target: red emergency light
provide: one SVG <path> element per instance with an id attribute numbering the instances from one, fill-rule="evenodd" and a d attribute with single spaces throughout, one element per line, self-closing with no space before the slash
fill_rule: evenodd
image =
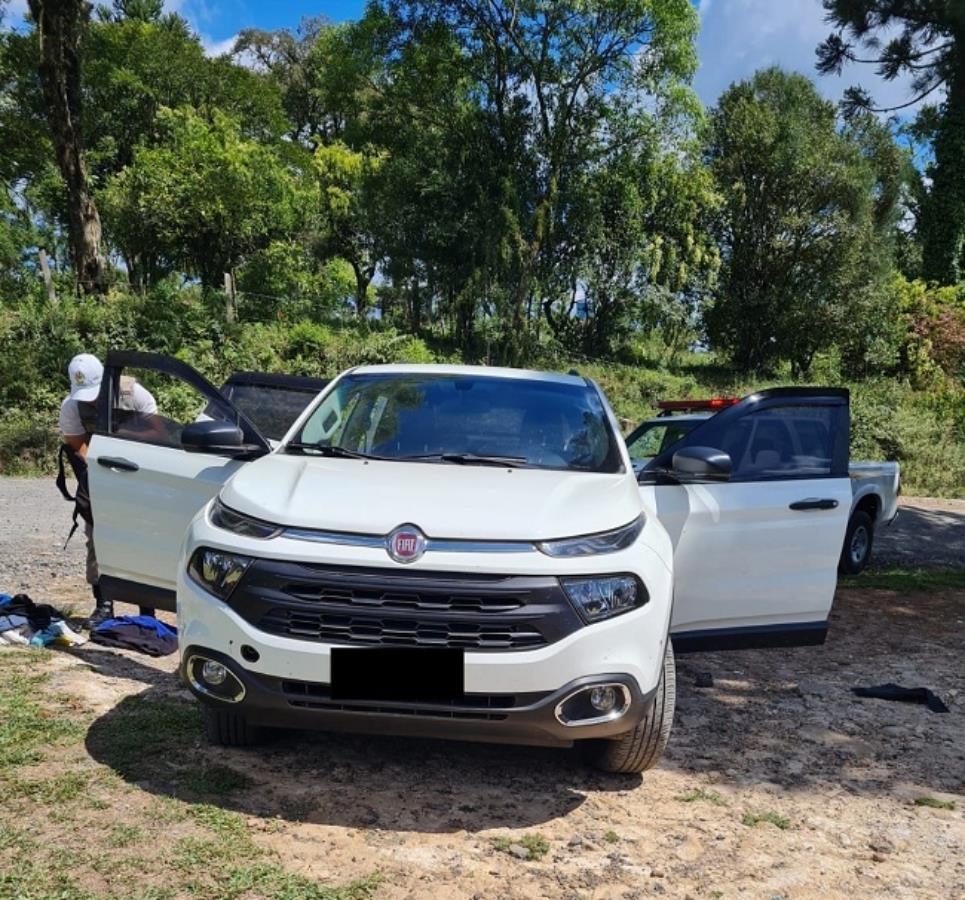
<path id="1" fill-rule="evenodd" d="M 694 400 L 684 400 L 658 401 L 656 405 L 660 410 L 666 413 L 677 411 L 692 411 L 709 410 L 718 411 L 722 409 L 739 403 L 742 398 L 736 397 L 717 397 L 708 399 Z"/>

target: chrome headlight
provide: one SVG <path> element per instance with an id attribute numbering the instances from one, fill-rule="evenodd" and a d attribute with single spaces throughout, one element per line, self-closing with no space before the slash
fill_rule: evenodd
<path id="1" fill-rule="evenodd" d="M 277 536 L 283 530 L 281 526 L 269 523 L 240 513 L 224 505 L 220 499 L 216 499 L 211 509 L 209 517 L 211 524 L 235 534 L 242 536 L 263 539 L 268 539 Z"/>
<path id="2" fill-rule="evenodd" d="M 639 517 L 629 524 L 614 530 L 570 538 L 540 542 L 536 545 L 541 552 L 552 557 L 578 557 L 616 552 L 630 546 L 637 538 L 645 525 L 645 517 L 642 513 Z"/>
<path id="3" fill-rule="evenodd" d="M 588 622 L 600 621 L 632 610 L 645 604 L 649 598 L 644 586 L 633 575 L 606 575 L 593 577 L 562 578 L 561 583 L 565 592 L 583 618 Z"/>
<path id="4" fill-rule="evenodd" d="M 188 572 L 191 578 L 204 589 L 223 600 L 228 598 L 253 560 L 249 557 L 220 550 L 202 547 L 195 551 L 189 563 Z"/>

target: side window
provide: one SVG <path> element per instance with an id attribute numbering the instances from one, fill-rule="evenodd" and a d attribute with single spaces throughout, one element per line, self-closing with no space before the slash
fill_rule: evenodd
<path id="1" fill-rule="evenodd" d="M 791 396 L 781 404 L 776 397 L 761 408 L 746 410 L 739 406 L 719 413 L 699 424 L 675 445 L 663 445 L 659 453 L 646 466 L 642 473 L 652 473 L 658 477 L 662 469 L 671 467 L 673 451 L 685 446 L 704 446 L 726 451 L 732 460 L 731 481 L 759 481 L 803 478 L 846 477 L 848 469 L 848 407 L 846 398 L 831 394 L 825 399 L 821 394 L 803 401 Z"/>
<path id="2" fill-rule="evenodd" d="M 833 407 L 809 406 L 769 407 L 740 418 L 720 430 L 718 446 L 730 454 L 733 465 L 732 478 L 750 480 L 795 477 L 819 477 L 831 475 L 834 449 L 832 435 L 833 416 L 837 414 Z"/>
<path id="3" fill-rule="evenodd" d="M 177 377 L 163 372 L 147 369 L 125 368 L 113 395 L 110 424 L 112 437 L 177 448 L 181 448 L 181 433 L 184 427 L 192 422 L 216 419 L 235 422 L 236 417 L 230 408 Z"/>
<path id="4" fill-rule="evenodd" d="M 680 440 L 691 430 L 691 426 L 685 424 L 669 421 L 651 425 L 628 444 L 628 451 L 632 459 L 643 459 L 653 457 L 672 446 Z"/>

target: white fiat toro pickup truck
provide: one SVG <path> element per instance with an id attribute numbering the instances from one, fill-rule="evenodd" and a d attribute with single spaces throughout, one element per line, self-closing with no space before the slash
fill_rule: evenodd
<path id="1" fill-rule="evenodd" d="M 282 439 L 270 442 L 258 429 L 258 404 L 248 395 L 245 415 L 185 363 L 149 353 L 109 353 L 88 460 L 102 591 L 114 599 L 177 609 L 182 677 L 203 704 L 208 738 L 225 745 L 247 744 L 266 726 L 302 727 L 579 747 L 604 771 L 637 772 L 655 765 L 669 737 L 674 707 L 674 651 L 811 644 L 823 642 L 851 500 L 848 472 L 848 394 L 844 390 L 788 388 L 758 392 L 701 423 L 637 475 L 604 394 L 585 377 L 473 366 L 371 366 L 346 371 L 313 397 L 293 404 L 294 418 Z M 808 452 L 779 455 L 747 445 L 764 421 L 808 434 Z M 120 375 L 134 375 L 161 398 L 159 413 L 147 417 L 117 407 Z"/>

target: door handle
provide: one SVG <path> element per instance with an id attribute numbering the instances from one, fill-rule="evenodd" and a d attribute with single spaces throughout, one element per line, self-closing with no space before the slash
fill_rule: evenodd
<path id="1" fill-rule="evenodd" d="M 113 457 L 107 457 L 101 456 L 97 461 L 99 465 L 115 470 L 135 472 L 139 470 L 138 464 L 125 458 Z"/>
<path id="2" fill-rule="evenodd" d="M 793 502 L 789 506 L 790 509 L 795 511 L 808 510 L 824 510 L 835 509 L 839 505 L 837 500 L 833 499 L 827 499 L 810 498 Z"/>

